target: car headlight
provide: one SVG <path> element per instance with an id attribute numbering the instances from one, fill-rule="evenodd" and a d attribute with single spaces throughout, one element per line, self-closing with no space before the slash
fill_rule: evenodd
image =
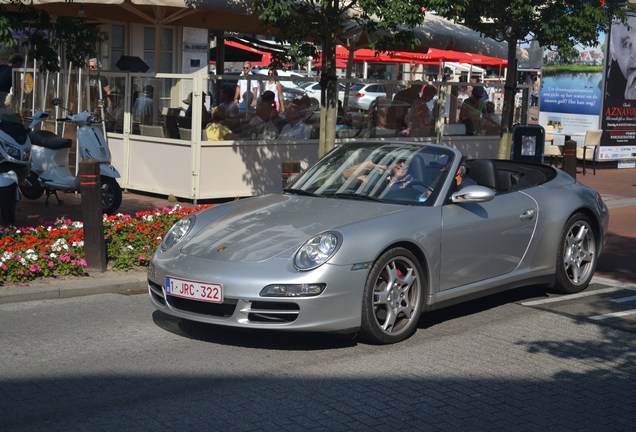
<path id="1" fill-rule="evenodd" d="M 187 235 L 191 228 L 194 224 L 195 220 L 195 216 L 191 215 L 180 220 L 173 225 L 165 236 L 161 243 L 160 248 L 164 252 L 178 243 Z"/>
<path id="2" fill-rule="evenodd" d="M 297 269 L 303 271 L 317 268 L 331 258 L 338 248 L 339 242 L 339 236 L 332 232 L 326 232 L 316 236 L 304 243 L 296 253 L 294 259 L 294 264 Z"/>

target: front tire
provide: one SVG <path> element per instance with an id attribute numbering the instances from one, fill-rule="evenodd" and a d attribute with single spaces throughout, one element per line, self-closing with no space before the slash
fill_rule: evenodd
<path id="1" fill-rule="evenodd" d="M 101 179 L 102 201 L 102 208 L 104 213 L 111 215 L 115 213 L 120 207 L 122 200 L 122 191 L 120 186 L 114 178 L 110 177 L 102 176 Z"/>
<path id="2" fill-rule="evenodd" d="M 30 200 L 34 200 L 40 198 L 44 194 L 45 190 L 40 184 L 38 175 L 34 172 L 30 171 L 26 178 L 20 185 L 20 191 L 22 195 L 26 198 Z"/>
<path id="3" fill-rule="evenodd" d="M 580 292 L 587 288 L 593 276 L 598 259 L 596 234 L 588 217 L 582 214 L 574 214 L 566 223 L 564 227 L 557 257 L 554 292 L 569 294 Z"/>
<path id="4" fill-rule="evenodd" d="M 409 250 L 402 248 L 395 248 L 386 252 L 376 261 L 371 269 L 364 289 L 362 307 L 361 338 L 368 342 L 379 344 L 389 344 L 401 341 L 412 335 L 416 328 L 422 311 L 422 301 L 425 290 L 425 282 L 422 269 L 416 257 Z"/>

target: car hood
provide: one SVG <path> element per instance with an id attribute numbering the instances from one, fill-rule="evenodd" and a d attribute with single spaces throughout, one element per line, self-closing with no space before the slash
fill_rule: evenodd
<path id="1" fill-rule="evenodd" d="M 289 257 L 302 244 L 316 234 L 403 210 L 408 207 L 396 205 L 340 199 L 309 197 L 280 194 L 246 199 L 215 207 L 205 211 L 197 217 L 197 223 L 207 224 L 198 230 L 185 244 L 181 249 L 182 253 L 210 259 L 226 261 L 259 262 L 276 256 Z"/>

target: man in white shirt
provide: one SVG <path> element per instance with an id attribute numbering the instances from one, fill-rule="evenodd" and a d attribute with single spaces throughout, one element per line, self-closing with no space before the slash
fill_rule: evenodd
<path id="1" fill-rule="evenodd" d="M 285 115 L 288 122 L 282 129 L 278 139 L 309 139 L 311 135 L 311 126 L 302 121 L 302 114 L 297 104 L 292 103 L 287 108 Z"/>
<path id="2" fill-rule="evenodd" d="M 256 108 L 259 86 L 258 81 L 254 79 L 249 80 L 249 84 L 252 87 L 250 92 L 248 88 L 248 79 L 244 78 L 238 80 L 234 100 L 238 105 L 240 113 L 248 111 L 248 107 Z M 243 71 L 240 76 L 242 77 L 252 76 L 252 66 L 250 62 L 245 62 L 243 65 Z"/>

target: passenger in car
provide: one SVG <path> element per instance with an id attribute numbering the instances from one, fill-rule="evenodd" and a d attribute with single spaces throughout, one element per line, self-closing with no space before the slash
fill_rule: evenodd
<path id="1" fill-rule="evenodd" d="M 466 171 L 466 165 L 460 165 L 455 176 L 455 180 L 457 187 L 457 191 L 458 191 L 468 186 L 473 185 L 477 185 L 477 182 L 473 179 L 467 176 Z"/>

